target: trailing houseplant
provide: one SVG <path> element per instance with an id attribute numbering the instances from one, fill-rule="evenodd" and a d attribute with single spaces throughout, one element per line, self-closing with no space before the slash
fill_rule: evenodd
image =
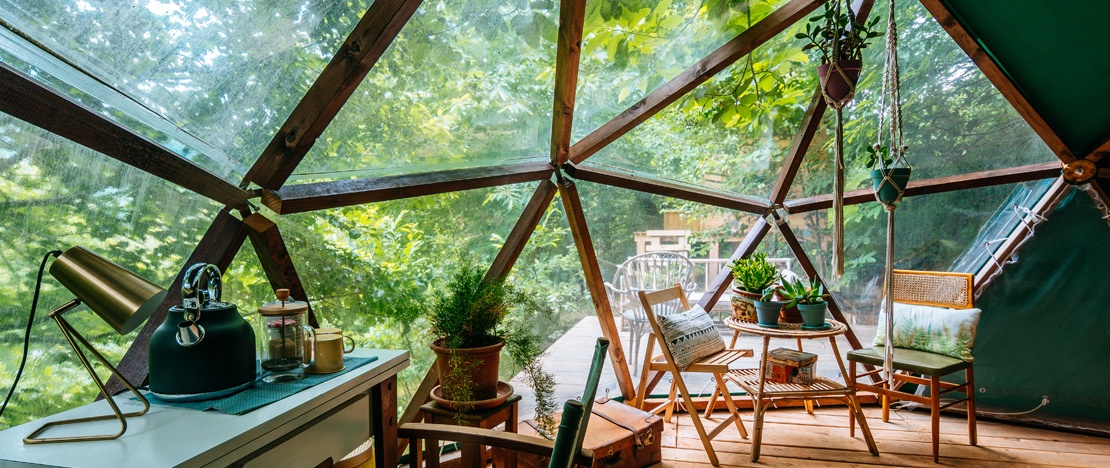
<path id="1" fill-rule="evenodd" d="M 851 99 L 862 68 L 862 52 L 874 38 L 881 36 L 882 32 L 876 30 L 879 20 L 877 16 L 864 23 L 859 22 L 848 1 L 833 0 L 825 4 L 824 9 L 821 13 L 808 19 L 805 32 L 797 33 L 795 37 L 809 41 L 802 50 L 816 50 L 820 53 L 821 64 L 818 69 L 820 82 L 827 102 L 834 106 L 841 106 Z"/>
<path id="2" fill-rule="evenodd" d="M 434 298 L 430 320 L 431 347 L 436 353 L 442 399 L 448 401 L 461 412 L 476 408 L 474 402 L 486 402 L 507 396 L 498 380 L 500 353 L 504 347 L 513 366 L 523 370 L 525 382 L 532 387 L 537 400 L 536 419 L 546 426 L 554 426 L 553 415 L 555 409 L 553 376 L 542 369 L 539 359 L 543 352 L 540 346 L 540 338 L 526 326 L 531 320 L 525 319 L 513 327 L 508 319 L 512 313 L 529 316 L 550 316 L 550 309 L 503 277 L 486 281 L 482 270 L 469 262 L 460 268 Z"/>
<path id="3" fill-rule="evenodd" d="M 760 298 L 764 290 L 774 284 L 779 278 L 778 269 L 769 261 L 765 253 L 757 253 L 750 256 L 736 260 L 729 266 L 732 271 L 735 286 L 733 292 L 731 303 L 734 317 L 738 320 L 748 322 L 756 322 L 756 312 L 753 302 Z"/>

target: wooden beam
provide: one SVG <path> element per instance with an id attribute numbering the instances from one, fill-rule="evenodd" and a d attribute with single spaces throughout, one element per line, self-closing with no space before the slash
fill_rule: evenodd
<path id="1" fill-rule="evenodd" d="M 186 159 L 173 153 L 150 139 L 122 126 L 117 123 L 0 62 L 0 111 L 129 165 L 233 208 L 243 208 L 247 206 L 248 193 Z"/>
<path id="2" fill-rule="evenodd" d="M 1026 98 L 1001 65 L 995 62 L 991 56 L 947 8 L 941 0 L 921 0 L 922 4 L 945 30 L 965 52 L 991 82 L 1011 104 L 1064 164 L 1074 161 L 1076 157 L 1073 153 L 1040 115 L 1034 107 Z"/>
<path id="3" fill-rule="evenodd" d="M 248 236 L 266 275 L 270 282 L 272 289 L 289 289 L 292 299 L 309 302 L 307 294 L 300 279 L 277 225 L 266 217 L 258 213 L 253 213 L 243 219 L 243 223 L 249 227 Z M 318 322 L 310 302 L 309 304 L 308 319 L 311 326 L 318 327 Z"/>
<path id="4" fill-rule="evenodd" d="M 266 189 L 278 189 L 284 184 L 297 166 L 390 44 L 420 4 L 421 0 L 375 0 L 290 115 L 244 178 L 242 187 L 252 182 Z"/>
<path id="5" fill-rule="evenodd" d="M 789 225 L 779 212 L 773 210 L 772 215 L 780 233 L 807 275 L 811 278 L 816 278 L 824 284 L 815 266 Z M 853 349 L 861 349 L 862 345 L 851 326 L 850 322 L 845 317 L 835 297 L 826 284 L 826 290 L 830 292 L 827 301 L 829 310 L 833 317 L 847 326 L 846 337 Z"/>
<path id="6" fill-rule="evenodd" d="M 569 176 L 577 179 L 685 200 L 761 215 L 766 213 L 770 206 L 766 201 L 725 193 L 718 190 L 705 189 L 681 184 L 653 179 L 635 175 L 629 172 L 623 172 L 587 166 L 577 166 L 569 163 L 564 165 L 564 169 Z"/>
<path id="7" fill-rule="evenodd" d="M 117 368 L 124 377 L 137 385 L 146 379 L 148 372 L 148 348 L 150 339 L 155 329 L 165 320 L 168 311 L 172 306 L 179 305 L 181 301 L 180 287 L 183 274 L 188 267 L 199 262 L 215 264 L 222 272 L 226 270 L 247 237 L 247 226 L 224 209 L 216 214 L 213 222 L 168 288 L 168 293 L 163 301 L 147 321 L 127 350 Z M 109 392 L 114 394 L 127 389 L 113 376 L 108 383 Z"/>
<path id="8" fill-rule="evenodd" d="M 557 48 L 554 102 L 552 121 L 551 151 L 550 160 L 555 167 L 559 167 L 568 160 L 576 93 L 586 0 L 560 0 L 560 24 Z"/>
<path id="9" fill-rule="evenodd" d="M 633 381 L 630 373 L 614 316 L 606 291 L 601 271 L 588 229 L 578 192 L 574 182 L 565 178 L 561 181 L 560 196 L 583 269 L 585 282 L 591 296 L 601 327 L 602 335 L 611 342 L 608 351 L 614 368 L 614 372 L 624 401 L 631 401 L 635 394 Z"/>
<path id="10" fill-rule="evenodd" d="M 908 182 L 904 197 L 939 193 L 1052 178 L 1060 176 L 1060 163 L 1051 162 L 1011 168 L 985 171 L 955 176 L 951 176 Z M 787 212 L 792 214 L 831 208 L 832 204 L 832 195 L 826 194 L 789 201 L 785 205 Z M 873 188 L 850 191 L 845 194 L 845 206 L 875 201 Z"/>
<path id="11" fill-rule="evenodd" d="M 535 229 L 542 220 L 557 191 L 557 186 L 551 180 L 542 180 L 523 211 L 493 262 L 485 277 L 486 280 L 505 276 L 512 269 Z"/>
<path id="12" fill-rule="evenodd" d="M 278 190 L 262 190 L 262 201 L 267 207 L 280 214 L 288 214 L 443 193 L 549 179 L 554 169 L 547 161 L 512 165 L 461 169 L 364 179 L 347 180 L 286 186 Z"/>
<path id="13" fill-rule="evenodd" d="M 577 164 L 581 162 L 669 105 L 775 36 L 819 7 L 826 0 L 792 0 L 714 51 L 674 78 L 660 87 L 638 102 L 570 147 L 570 161 Z"/>
<path id="14" fill-rule="evenodd" d="M 730 257 L 730 263 L 747 256 L 754 252 L 756 248 L 762 241 L 770 229 L 770 224 L 761 216 L 749 230 L 744 239 Z M 733 278 L 731 268 L 726 267 L 721 269 L 717 276 L 706 288 L 706 292 L 699 300 L 698 304 L 705 310 L 711 310 L 716 303 L 728 288 Z"/>

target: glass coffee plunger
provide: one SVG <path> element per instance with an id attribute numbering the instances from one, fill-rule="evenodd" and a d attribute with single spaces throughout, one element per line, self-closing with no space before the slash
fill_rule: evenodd
<path id="1" fill-rule="evenodd" d="M 303 378 L 305 369 L 313 364 L 314 360 L 312 354 L 315 347 L 315 336 L 313 328 L 308 326 L 306 315 L 308 308 L 307 302 L 289 300 L 289 289 L 277 289 L 276 294 L 278 301 L 268 303 L 259 308 L 262 329 L 260 346 L 261 366 L 264 372 L 263 381 L 269 383 L 291 381 Z"/>

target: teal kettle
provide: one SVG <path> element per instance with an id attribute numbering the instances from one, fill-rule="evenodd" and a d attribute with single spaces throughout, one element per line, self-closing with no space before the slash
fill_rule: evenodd
<path id="1" fill-rule="evenodd" d="M 235 305 L 221 302 L 222 283 L 219 268 L 211 264 L 199 263 L 191 266 L 183 277 L 181 286 L 182 303 L 169 309 L 166 320 L 154 331 L 149 343 L 149 389 L 155 397 L 170 401 L 200 401 L 228 396 L 251 386 L 257 376 L 255 333 L 249 322 L 241 317 Z"/>

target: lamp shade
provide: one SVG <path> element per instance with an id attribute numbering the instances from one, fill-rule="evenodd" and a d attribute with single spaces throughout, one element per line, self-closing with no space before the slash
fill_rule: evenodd
<path id="1" fill-rule="evenodd" d="M 147 319 L 159 305 L 167 293 L 164 289 L 121 267 L 79 246 L 75 246 L 67 250 L 50 265 L 49 273 L 121 335 L 127 334 Z"/>

